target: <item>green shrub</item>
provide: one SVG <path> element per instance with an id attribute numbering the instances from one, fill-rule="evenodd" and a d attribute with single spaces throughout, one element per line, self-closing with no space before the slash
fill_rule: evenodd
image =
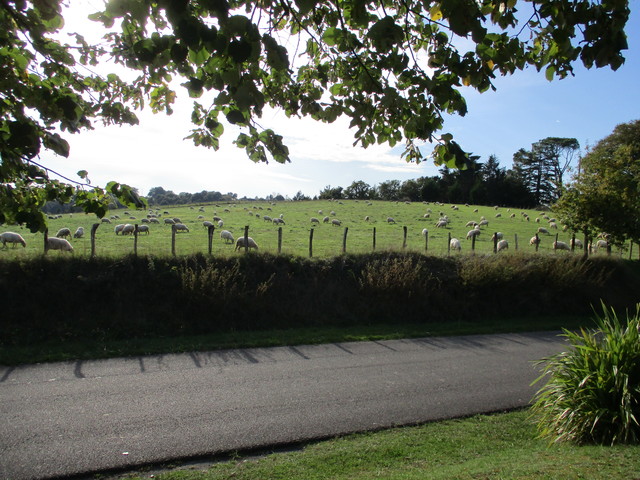
<path id="1" fill-rule="evenodd" d="M 627 320 L 620 320 L 614 310 L 603 305 L 603 314 L 596 317 L 597 329 L 576 332 L 564 331 L 571 347 L 569 351 L 561 353 L 544 360 L 543 374 L 536 382 L 546 379 L 546 383 L 537 393 L 532 410 L 537 420 L 539 435 L 554 442 L 569 441 L 581 444 L 588 443 L 605 444 L 628 443 L 639 443 L 640 436 L 640 304 L 637 304 L 635 316 L 627 316 Z"/>

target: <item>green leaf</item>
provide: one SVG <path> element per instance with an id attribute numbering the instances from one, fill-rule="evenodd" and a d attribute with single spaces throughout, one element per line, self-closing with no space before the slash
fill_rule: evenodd
<path id="1" fill-rule="evenodd" d="M 554 77 L 556 70 L 554 66 L 548 66 L 545 72 L 545 76 L 548 81 L 552 81 L 554 78 Z"/>

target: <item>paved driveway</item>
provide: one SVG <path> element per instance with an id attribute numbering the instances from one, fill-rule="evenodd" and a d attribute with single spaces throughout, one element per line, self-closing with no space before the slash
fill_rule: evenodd
<path id="1" fill-rule="evenodd" d="M 348 433 L 506 409 L 528 405 L 535 390 L 529 385 L 539 374 L 532 362 L 562 350 L 564 343 L 558 332 L 433 338 L 233 350 L 0 368 L 0 478 L 14 480 L 57 477 L 255 448 L 287 444 Z"/>

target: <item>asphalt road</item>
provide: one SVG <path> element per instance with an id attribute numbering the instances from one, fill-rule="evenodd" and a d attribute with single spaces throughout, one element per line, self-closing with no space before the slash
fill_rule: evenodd
<path id="1" fill-rule="evenodd" d="M 13 480 L 61 477 L 250 449 L 290 444 L 347 433 L 501 410 L 528 405 L 536 389 L 529 385 L 540 374 L 532 362 L 562 350 L 564 340 L 555 332 L 541 333 L 419 339 L 234 350 L 0 368 L 0 478 Z"/>

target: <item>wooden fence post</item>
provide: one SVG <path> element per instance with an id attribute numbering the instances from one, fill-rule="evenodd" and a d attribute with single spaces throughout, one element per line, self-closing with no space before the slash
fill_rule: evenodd
<path id="1" fill-rule="evenodd" d="M 310 230 L 309 243 L 309 257 L 312 258 L 313 254 L 313 244 L 314 228 L 311 228 Z"/>
<path id="2" fill-rule="evenodd" d="M 348 231 L 348 227 L 345 227 L 343 238 L 343 243 L 342 252 L 345 253 L 346 253 L 347 237 Z"/>
<path id="3" fill-rule="evenodd" d="M 451 241 L 451 234 L 449 231 L 448 235 L 447 246 L 447 255 L 450 255 Z"/>
<path id="4" fill-rule="evenodd" d="M 249 226 L 247 224 L 244 229 L 244 245 L 245 253 L 248 253 L 249 250 L 248 239 Z"/>
<path id="5" fill-rule="evenodd" d="M 44 254 L 46 255 L 48 252 L 48 228 L 45 228 L 44 235 Z"/>
<path id="6" fill-rule="evenodd" d="M 575 249 L 575 233 L 573 233 L 571 239 L 570 250 L 573 252 Z"/>
<path id="7" fill-rule="evenodd" d="M 137 256 L 137 248 L 138 238 L 139 228 L 138 224 L 134 224 L 134 256 Z"/>
<path id="8" fill-rule="evenodd" d="M 212 247 L 213 237 L 215 229 L 215 225 L 209 225 L 208 228 L 208 249 L 209 255 L 212 255 Z"/>
<path id="9" fill-rule="evenodd" d="M 633 245 L 633 241 L 630 241 L 629 259 L 630 260 L 632 259 Z"/>
<path id="10" fill-rule="evenodd" d="M 406 249 L 407 241 L 407 226 L 403 226 L 403 241 L 402 248 L 403 250 Z"/>
<path id="11" fill-rule="evenodd" d="M 495 255 L 497 253 L 497 249 L 498 237 L 497 232 L 494 232 L 493 239 L 493 251 Z"/>
<path id="12" fill-rule="evenodd" d="M 514 234 L 515 246 L 515 251 L 518 251 L 518 235 L 516 234 Z"/>
<path id="13" fill-rule="evenodd" d="M 557 244 L 559 235 L 560 234 L 556 233 L 555 238 L 555 242 L 554 242 L 553 247 L 554 253 L 557 249 Z"/>
<path id="14" fill-rule="evenodd" d="M 428 230 L 425 234 L 425 252 L 429 251 L 428 250 L 428 237 L 429 235 Z"/>
<path id="15" fill-rule="evenodd" d="M 537 232 L 535 235 L 535 251 L 538 252 L 540 240 Z"/>
<path id="16" fill-rule="evenodd" d="M 282 242 L 282 227 L 278 227 L 278 251 L 277 249 L 278 254 L 281 254 Z"/>
<path id="17" fill-rule="evenodd" d="M 475 244 L 477 235 L 473 235 L 472 238 L 472 253 L 475 253 Z"/>
<path id="18" fill-rule="evenodd" d="M 376 248 L 376 227 L 373 227 L 373 246 L 372 248 L 374 252 Z"/>
<path id="19" fill-rule="evenodd" d="M 96 232 L 98 228 L 100 225 L 100 223 L 94 223 L 92 226 L 90 234 L 91 244 L 91 256 L 92 258 L 96 256 Z"/>
<path id="20" fill-rule="evenodd" d="M 172 237 L 172 244 L 171 249 L 173 257 L 174 256 L 176 256 L 176 228 L 175 224 L 173 224 L 171 225 Z"/>

